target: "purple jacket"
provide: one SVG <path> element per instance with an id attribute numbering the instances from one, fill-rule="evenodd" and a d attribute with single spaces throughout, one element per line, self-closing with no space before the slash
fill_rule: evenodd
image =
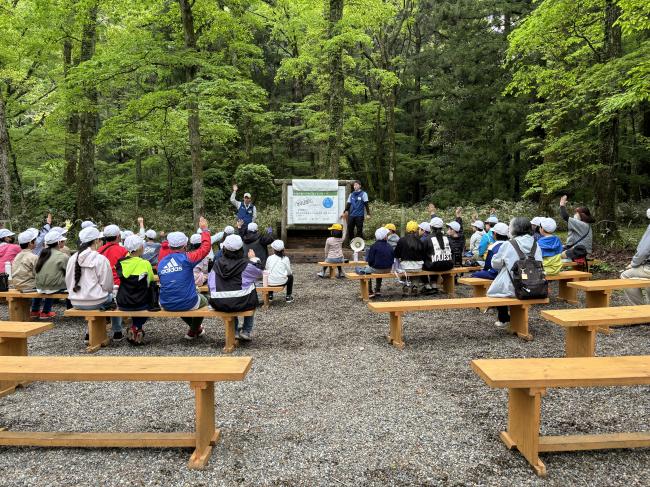
<path id="1" fill-rule="evenodd" d="M 230 312 L 250 310 L 256 308 L 258 304 L 255 282 L 261 278 L 263 272 L 260 261 L 252 262 L 246 259 L 233 259 L 222 256 L 214 265 L 208 277 L 208 286 L 210 293 L 209 303 L 216 310 Z"/>

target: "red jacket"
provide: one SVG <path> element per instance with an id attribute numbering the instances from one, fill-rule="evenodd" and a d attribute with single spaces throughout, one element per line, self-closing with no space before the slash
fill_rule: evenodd
<path id="1" fill-rule="evenodd" d="M 158 258 L 158 263 L 167 255 L 171 252 L 168 241 L 164 240 L 161 244 L 161 247 L 159 251 Z M 156 270 L 158 267 L 158 265 L 156 265 Z"/>
<path id="2" fill-rule="evenodd" d="M 126 249 L 115 242 L 109 242 L 98 249 L 98 253 L 105 256 L 108 259 L 112 269 L 114 284 L 118 286 L 120 285 L 120 281 L 117 275 L 116 269 L 115 267 L 118 260 L 126 256 L 129 253 Z"/>

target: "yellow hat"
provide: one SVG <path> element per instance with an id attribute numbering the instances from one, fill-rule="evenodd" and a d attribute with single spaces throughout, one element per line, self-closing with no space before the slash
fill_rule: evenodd
<path id="1" fill-rule="evenodd" d="M 392 223 L 388 223 L 383 227 L 394 232 L 396 232 L 396 226 Z"/>
<path id="2" fill-rule="evenodd" d="M 409 233 L 414 233 L 418 231 L 419 227 L 418 223 L 415 221 L 409 221 L 406 225 L 406 232 Z"/>
<path id="3" fill-rule="evenodd" d="M 327 229 L 330 230 L 339 230 L 339 231 L 343 230 L 343 228 L 342 224 L 336 223 Z"/>

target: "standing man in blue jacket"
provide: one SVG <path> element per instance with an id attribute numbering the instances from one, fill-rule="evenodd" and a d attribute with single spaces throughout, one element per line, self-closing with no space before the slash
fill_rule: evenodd
<path id="1" fill-rule="evenodd" d="M 238 186 L 234 183 L 233 187 L 233 191 L 230 198 L 230 201 L 237 210 L 237 220 L 243 220 L 244 226 L 248 226 L 251 223 L 256 221 L 257 213 L 255 205 L 253 205 L 250 192 L 244 193 L 243 202 L 237 201 L 236 198 L 236 194 L 238 190 Z"/>
<path id="2" fill-rule="evenodd" d="M 344 212 L 340 217 L 347 220 L 347 236 L 350 240 L 356 236 L 364 238 L 363 237 L 363 227 L 365 215 L 371 216 L 370 215 L 368 194 L 362 189 L 360 180 L 356 180 L 353 185 L 354 190 L 349 196 Z M 356 235 L 354 233 L 356 227 Z"/>

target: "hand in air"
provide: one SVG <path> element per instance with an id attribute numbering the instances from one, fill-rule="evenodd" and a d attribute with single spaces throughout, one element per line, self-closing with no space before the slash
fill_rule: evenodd
<path id="1" fill-rule="evenodd" d="M 455 216 L 457 217 L 461 217 L 462 215 L 462 211 L 463 211 L 462 207 L 457 207 L 455 211 Z"/>
<path id="2" fill-rule="evenodd" d="M 266 230 L 269 235 L 271 235 L 273 231 L 272 227 L 268 226 Z"/>
<path id="3" fill-rule="evenodd" d="M 52 223 L 52 215 L 53 214 L 49 213 L 48 212 L 46 220 L 47 224 L 51 225 Z"/>
<path id="4" fill-rule="evenodd" d="M 142 227 L 144 226 L 144 221 L 143 217 L 139 217 L 138 216 L 137 221 L 141 228 Z"/>
<path id="5" fill-rule="evenodd" d="M 568 196 L 567 195 L 563 195 L 560 200 L 560 206 L 565 206 L 567 202 L 568 198 Z"/>
<path id="6" fill-rule="evenodd" d="M 238 187 L 237 184 L 233 184 L 233 188 L 232 186 L 233 192 L 237 192 L 238 191 Z"/>
<path id="7" fill-rule="evenodd" d="M 208 227 L 208 223 L 206 219 L 202 216 L 199 219 L 199 226 L 201 229 L 205 229 Z"/>
<path id="8" fill-rule="evenodd" d="M 239 219 L 238 219 L 236 223 L 237 228 L 240 229 L 243 225 L 244 224 L 243 220 Z"/>

